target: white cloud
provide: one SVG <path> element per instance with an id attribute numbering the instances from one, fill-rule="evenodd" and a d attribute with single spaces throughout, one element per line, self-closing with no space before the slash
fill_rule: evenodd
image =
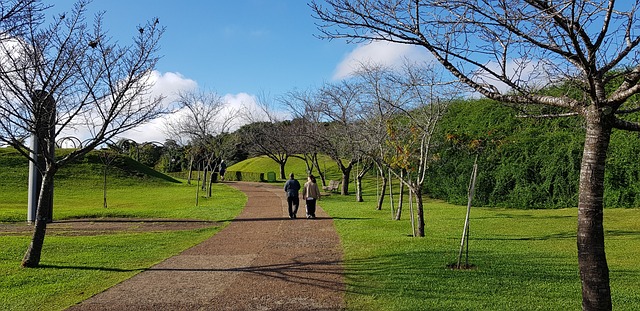
<path id="1" fill-rule="evenodd" d="M 170 72 L 164 73 L 153 71 L 150 78 L 154 84 L 150 91 L 149 96 L 155 97 L 160 95 L 165 97 L 161 104 L 163 107 L 170 107 L 177 97 L 177 94 L 181 91 L 188 91 L 197 88 L 197 82 L 187 78 L 179 73 Z M 164 132 L 164 125 L 167 119 L 172 117 L 172 113 L 150 121 L 126 132 L 120 134 L 115 139 L 124 138 L 131 139 L 137 142 L 142 142 L 157 141 L 163 143 L 166 139 Z M 67 129 L 58 136 L 61 137 L 75 137 L 82 141 L 91 137 L 89 130 L 85 128 Z M 66 145 L 64 147 L 72 147 Z"/>
<path id="2" fill-rule="evenodd" d="M 290 119 L 290 115 L 287 111 L 275 110 L 277 107 L 266 107 L 270 116 L 264 110 L 259 103 L 260 100 L 254 95 L 243 93 L 236 94 L 227 94 L 223 96 L 223 100 L 227 103 L 227 107 L 222 111 L 227 114 L 235 113 L 239 113 L 237 118 L 232 123 L 230 130 L 233 131 L 246 124 L 253 122 L 275 120 L 281 120 Z"/>
<path id="3" fill-rule="evenodd" d="M 515 58 L 509 60 L 506 64 L 505 74 L 512 81 L 522 87 L 536 89 L 547 85 L 551 80 L 549 73 L 550 69 L 544 61 L 529 59 Z M 483 70 L 479 70 L 475 75 L 474 80 L 484 84 L 488 84 L 493 86 L 502 93 L 510 91 L 511 87 L 495 78 L 494 76 Z M 488 69 L 497 73 L 501 73 L 502 69 L 500 64 L 494 61 L 484 64 Z"/>
<path id="4" fill-rule="evenodd" d="M 180 92 L 193 90 L 198 87 L 197 82 L 191 79 L 186 78 L 182 74 L 171 72 L 161 73 L 153 70 L 151 79 L 154 84 L 151 90 L 150 96 L 164 96 L 165 98 L 161 104 L 165 107 L 170 107 L 176 100 Z M 167 138 L 164 132 L 164 125 L 167 119 L 174 117 L 174 114 L 169 114 L 162 117 L 158 118 L 119 135 L 121 137 L 131 139 L 137 142 L 146 142 L 155 141 L 163 143 Z"/>
<path id="5" fill-rule="evenodd" d="M 334 80 L 343 79 L 353 74 L 361 64 L 372 63 L 383 65 L 390 67 L 401 67 L 406 60 L 414 62 L 426 62 L 433 59 L 426 49 L 413 45 L 393 43 L 384 41 L 373 41 L 371 43 L 360 45 L 348 54 L 345 57 L 336 68 L 333 77 Z"/>
<path id="6" fill-rule="evenodd" d="M 223 96 L 223 101 L 228 103 L 223 111 L 224 116 L 229 116 L 231 114 L 236 114 L 240 113 L 243 114 L 259 112 L 256 96 L 245 93 L 240 93 L 236 94 L 227 94 Z M 247 123 L 246 118 L 242 117 L 236 117 L 231 127 L 232 131 L 238 128 Z"/>

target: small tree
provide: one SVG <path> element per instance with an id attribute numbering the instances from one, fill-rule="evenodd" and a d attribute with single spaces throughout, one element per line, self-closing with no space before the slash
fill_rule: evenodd
<path id="1" fill-rule="evenodd" d="M 189 152 L 189 172 L 188 183 L 191 179 L 191 170 L 197 157 L 204 159 L 204 181 L 202 185 L 203 189 L 208 188 L 207 196 L 210 196 L 215 163 L 225 156 L 224 152 L 222 134 L 228 133 L 233 120 L 237 117 L 237 111 L 227 111 L 228 105 L 221 96 L 213 92 L 194 90 L 180 93 L 177 102 L 179 106 L 178 117 L 166 123 L 166 133 L 176 141 L 180 141 L 184 138 L 188 139 L 190 145 Z M 208 177 L 210 182 L 206 183 Z"/>
<path id="2" fill-rule="evenodd" d="M 114 161 L 118 157 L 117 153 L 110 150 L 103 150 L 99 152 L 99 157 L 103 165 L 103 208 L 108 208 L 107 199 L 107 177 L 109 168 Z"/>

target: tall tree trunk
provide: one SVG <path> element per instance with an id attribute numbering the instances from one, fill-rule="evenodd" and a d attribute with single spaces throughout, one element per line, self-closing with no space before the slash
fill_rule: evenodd
<path id="1" fill-rule="evenodd" d="M 287 178 L 285 170 L 286 162 L 288 161 L 282 161 L 284 162 L 279 162 L 280 179 L 286 180 Z"/>
<path id="2" fill-rule="evenodd" d="M 605 253 L 603 219 L 603 206 L 605 162 L 611 133 L 611 128 L 599 111 L 590 111 L 586 117 L 586 134 L 580 176 L 578 212 L 578 226 L 577 237 L 578 259 L 582 289 L 582 310 L 611 310 L 612 306 L 609 282 L 609 272 Z"/>
<path id="3" fill-rule="evenodd" d="M 48 167 L 43 177 L 42 185 L 38 200 L 34 230 L 31 242 L 22 260 L 22 266 L 30 268 L 37 267 L 40 261 L 43 246 L 46 233 L 47 221 L 48 223 L 47 216 L 53 203 L 53 187 L 54 177 L 56 169 Z"/>
<path id="4" fill-rule="evenodd" d="M 207 190 L 207 197 L 211 198 L 212 196 L 212 186 L 215 172 L 212 170 L 211 170 Z"/>
<path id="5" fill-rule="evenodd" d="M 396 213 L 395 220 L 399 220 L 401 219 L 403 203 L 404 191 L 405 184 L 403 182 L 399 182 L 399 195 L 397 209 Z M 406 175 L 406 170 L 402 169 L 400 173 L 401 175 L 400 179 L 403 181 Z"/>
<path id="6" fill-rule="evenodd" d="M 415 189 L 414 193 L 416 197 L 417 220 L 418 224 L 417 225 L 417 235 L 420 237 L 425 237 L 425 221 L 424 217 L 423 200 L 421 191 L 420 187 L 413 187 L 411 188 Z"/>
<path id="7" fill-rule="evenodd" d="M 103 175 L 103 208 L 107 208 L 107 177 L 108 167 L 105 163 Z"/>
<path id="8" fill-rule="evenodd" d="M 351 166 L 347 167 L 345 167 L 342 172 L 341 194 L 342 195 L 348 195 L 349 193 L 349 178 L 351 171 Z"/>
<path id="9" fill-rule="evenodd" d="M 380 195 L 378 199 L 377 208 L 375 209 L 380 210 L 382 210 L 382 206 L 384 202 L 384 198 L 386 194 L 387 182 L 388 179 L 387 179 L 386 175 L 382 172 L 381 174 L 382 184 L 380 188 Z"/>
<path id="10" fill-rule="evenodd" d="M 324 173 L 319 164 L 317 153 L 314 153 L 313 157 L 312 158 L 313 166 L 316 167 L 317 170 L 322 182 L 322 185 L 325 186 L 327 185 L 325 173 Z"/>
<path id="11" fill-rule="evenodd" d="M 362 187 L 362 176 L 358 175 L 356 178 L 356 202 L 363 202 Z"/>
<path id="12" fill-rule="evenodd" d="M 187 184 L 189 184 L 190 186 L 191 182 L 193 169 L 194 156 L 192 155 L 190 158 L 189 164 L 189 168 L 187 180 Z"/>

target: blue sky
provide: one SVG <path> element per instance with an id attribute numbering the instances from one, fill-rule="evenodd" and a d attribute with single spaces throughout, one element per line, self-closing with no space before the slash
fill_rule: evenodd
<path id="1" fill-rule="evenodd" d="M 313 36 L 319 34 L 312 13 L 305 0 L 210 0 L 206 1 L 130 0 L 94 0 L 89 6 L 91 19 L 95 12 L 104 11 L 104 25 L 113 39 L 127 44 L 137 31 L 137 26 L 157 17 L 166 30 L 161 42 L 161 59 L 157 66 L 159 87 L 163 92 L 174 93 L 181 90 L 197 88 L 215 92 L 227 99 L 231 105 L 249 105 L 259 95 L 275 97 L 293 89 L 312 89 L 347 76 L 353 63 L 371 61 L 383 63 L 399 63 L 405 58 L 424 58 L 427 53 L 415 47 L 392 45 L 385 43 L 366 45 L 349 44 L 342 40 L 323 40 Z M 137 134 L 140 140 L 162 140 L 161 119 L 153 123 L 156 130 L 143 129 Z M 70 9 L 75 0 L 57 0 L 48 14 L 55 16 Z M 146 137 L 144 132 L 155 132 L 157 137 Z"/>
<path id="2" fill-rule="evenodd" d="M 310 10 L 305 1 L 296 0 L 282 1 L 273 0 L 195 1 L 124 0 L 95 0 L 89 5 L 92 11 L 105 11 L 105 25 L 112 36 L 123 43 L 136 34 L 136 26 L 157 17 L 165 28 L 160 55 L 164 55 L 157 68 L 160 72 L 174 72 L 196 81 L 199 85 L 223 94 L 245 92 L 253 94 L 260 92 L 279 93 L 285 92 L 294 87 L 307 87 L 331 79 L 336 66 L 352 47 L 344 42 L 321 40 L 313 36 L 317 33 Z M 52 12 L 68 11 L 74 1 L 56 1 Z"/>

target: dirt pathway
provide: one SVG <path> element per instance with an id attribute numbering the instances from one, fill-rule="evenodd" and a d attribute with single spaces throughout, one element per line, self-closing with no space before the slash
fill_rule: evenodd
<path id="1" fill-rule="evenodd" d="M 248 195 L 248 201 L 244 210 L 231 224 L 210 239 L 160 263 L 141 273 L 69 309 L 74 310 L 341 310 L 344 306 L 343 296 L 344 290 L 340 243 L 332 221 L 320 207 L 317 212 L 318 218 L 311 220 L 304 218 L 304 208 L 298 211 L 298 219 L 289 219 L 284 191 L 266 183 L 228 183 Z"/>

